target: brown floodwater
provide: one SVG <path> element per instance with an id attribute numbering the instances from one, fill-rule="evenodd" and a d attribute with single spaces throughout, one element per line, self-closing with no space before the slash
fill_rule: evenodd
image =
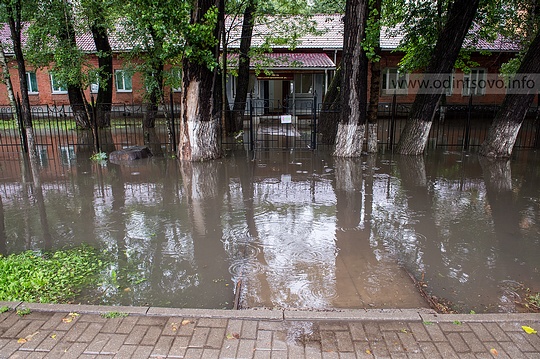
<path id="1" fill-rule="evenodd" d="M 89 153 L 67 148 L 62 151 L 40 151 L 40 163 L 34 167 L 17 157 L 0 160 L 0 222 L 0 253 L 7 254 L 29 250 L 49 250 L 87 244 L 110 253 L 113 259 L 98 287 L 86 290 L 76 301 L 81 303 L 206 308 L 260 307 L 318 309 L 343 308 L 416 308 L 429 306 L 410 278 L 423 282 L 426 293 L 449 302 L 460 312 L 517 312 L 522 288 L 540 291 L 540 158 L 536 152 L 518 152 L 511 161 L 489 161 L 472 154 L 439 150 L 417 157 L 402 157 L 386 153 L 354 159 L 335 159 L 326 151 L 294 151 L 228 152 L 222 159 L 203 163 L 182 163 L 172 158 L 156 157 L 125 164 L 89 161 Z"/>

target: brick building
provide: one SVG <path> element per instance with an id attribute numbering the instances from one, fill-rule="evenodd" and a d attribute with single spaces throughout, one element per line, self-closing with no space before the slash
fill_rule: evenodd
<path id="1" fill-rule="evenodd" d="M 343 39 L 343 28 L 342 15 L 315 15 L 312 19 L 319 33 L 315 35 L 306 35 L 297 40 L 297 45 L 294 50 L 289 50 L 287 45 L 273 46 L 273 52 L 261 55 L 253 61 L 250 89 L 255 99 L 280 104 L 292 100 L 296 103 L 311 97 L 316 93 L 320 102 L 326 92 L 341 58 Z M 411 74 L 401 74 L 398 70 L 398 64 L 402 56 L 396 49 L 401 38 L 383 30 L 381 34 L 381 102 L 390 102 L 395 93 L 400 102 L 413 102 L 415 94 L 413 90 L 396 85 L 401 80 L 408 80 Z M 130 49 L 119 35 L 111 34 L 110 39 L 114 54 L 113 66 L 114 70 L 113 104 L 142 104 L 145 90 L 141 73 L 132 73 L 126 70 L 125 55 Z M 477 51 L 473 52 L 471 59 L 479 64 L 478 68 L 473 68 L 469 74 L 457 71 L 451 76 L 456 79 L 481 79 L 491 74 L 498 74 L 501 65 L 513 56 L 518 50 L 517 45 L 499 39 L 493 42 L 480 41 L 474 46 Z M 32 105 L 54 104 L 68 104 L 67 92 L 56 80 L 48 68 L 35 68 L 29 65 L 27 69 L 27 77 Z M 465 104 L 471 95 L 475 95 L 475 104 L 499 104 L 505 94 L 491 94 L 477 88 L 450 88 L 447 92 L 447 103 Z M 96 52 L 91 33 L 79 35 L 76 42 L 84 52 L 88 54 L 88 65 L 97 67 Z M 265 36 L 276 31 L 270 20 L 263 24 L 259 24 L 256 28 L 252 42 L 253 46 L 261 45 Z M 229 47 L 232 51 L 239 46 L 239 41 L 234 41 L 239 35 L 239 27 L 229 23 L 231 29 Z M 0 28 L 0 41 L 7 45 L 7 56 L 10 57 L 10 38 L 9 29 L 6 25 Z M 227 84 L 227 93 L 229 101 L 234 101 L 236 86 L 236 78 L 230 74 Z M 10 71 L 15 94 L 19 91 L 15 62 L 9 61 Z M 0 84 L 0 105 L 8 105 L 7 91 L 4 84 Z M 97 92 L 98 84 L 92 84 L 85 92 L 87 99 Z M 176 97 L 179 98 L 179 91 L 173 91 Z M 482 55 L 488 50 L 490 55 Z M 230 58 L 234 64 L 234 54 Z M 266 71 L 260 71 L 262 65 Z"/>

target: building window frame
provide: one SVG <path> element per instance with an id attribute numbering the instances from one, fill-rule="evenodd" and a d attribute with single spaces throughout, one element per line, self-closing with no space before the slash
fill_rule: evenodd
<path id="1" fill-rule="evenodd" d="M 119 92 L 129 93 L 133 91 L 132 79 L 132 75 L 128 72 L 125 70 L 115 70 L 115 81 L 116 91 Z"/>
<path id="2" fill-rule="evenodd" d="M 485 86 L 481 86 L 477 85 L 482 81 L 485 83 L 487 76 L 487 70 L 484 68 L 471 68 L 469 73 L 464 73 L 463 78 L 463 83 L 462 94 L 464 97 L 475 96 L 484 96 L 486 91 Z"/>
<path id="3" fill-rule="evenodd" d="M 55 74 L 51 72 L 49 75 L 51 86 L 52 95 L 53 94 L 66 94 L 68 93 L 67 89 L 68 88 L 63 85 L 58 82 L 60 81 L 55 80 Z"/>
<path id="4" fill-rule="evenodd" d="M 387 67 L 381 71 L 381 90 L 383 95 L 408 95 L 408 88 L 409 74 L 401 72 L 398 67 Z"/>
<path id="5" fill-rule="evenodd" d="M 39 94 L 39 90 L 38 85 L 36 73 L 35 71 L 27 71 L 26 73 L 26 77 L 28 92 L 30 94 Z"/>

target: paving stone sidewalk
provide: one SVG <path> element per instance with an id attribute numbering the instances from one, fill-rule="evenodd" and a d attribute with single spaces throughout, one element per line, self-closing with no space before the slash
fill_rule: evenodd
<path id="1" fill-rule="evenodd" d="M 215 310 L 175 309 L 144 307 L 110 307 L 75 305 L 47 305 L 0 302 L 0 306 L 7 305 L 13 309 L 0 315 L 0 358 L 239 358 L 466 358 L 540 358 L 540 337 L 537 333 L 527 334 L 521 326 L 527 326 L 540 331 L 540 314 L 504 314 L 438 315 L 429 310 L 359 310 L 322 312 L 283 310 L 247 310 L 237 311 Z M 30 308 L 30 314 L 19 316 L 16 309 Z M 128 315 L 114 318 L 105 318 L 113 311 Z"/>

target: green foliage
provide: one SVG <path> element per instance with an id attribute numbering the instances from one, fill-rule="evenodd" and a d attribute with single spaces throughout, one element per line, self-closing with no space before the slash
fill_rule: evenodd
<path id="1" fill-rule="evenodd" d="M 89 158 L 93 161 L 99 162 L 107 160 L 107 154 L 103 152 L 97 152 L 99 153 L 95 153 Z"/>
<path id="2" fill-rule="evenodd" d="M 84 246 L 79 248 L 40 253 L 29 251 L 18 254 L 13 254 L 6 257 L 0 257 L 0 300 L 7 301 L 18 301 L 52 303 L 67 302 L 75 297 L 85 286 L 96 283 L 98 273 L 105 267 L 106 263 L 102 255 L 92 248 Z"/>
<path id="3" fill-rule="evenodd" d="M 530 306 L 537 309 L 538 310 L 540 310 L 540 293 L 536 293 L 536 294 L 529 295 L 526 299 L 526 300 L 529 305 Z"/>
<path id="4" fill-rule="evenodd" d="M 17 309 L 16 311 L 17 315 L 21 316 L 22 317 L 31 313 L 31 309 L 27 308 L 20 308 L 22 309 Z"/>
<path id="5" fill-rule="evenodd" d="M 1 307 L 0 308 L 0 313 L 4 313 L 8 312 L 11 308 L 7 306 L 3 306 Z"/>
<path id="6" fill-rule="evenodd" d="M 102 312 L 101 317 L 110 319 L 111 318 L 123 318 L 128 316 L 128 313 L 120 312 L 116 311 L 112 311 L 110 312 L 103 313 Z"/>
<path id="7" fill-rule="evenodd" d="M 77 26 L 74 16 L 75 10 L 73 3 L 61 0 L 42 0 L 34 15 L 34 20 L 27 31 L 28 37 L 26 53 L 26 59 L 36 67 L 49 67 L 49 71 L 54 73 L 55 81 L 63 87 L 72 86 L 87 87 L 91 81 L 89 74 L 82 69 L 91 67 L 87 61 L 88 57 L 82 51 L 75 42 L 75 33 L 82 30 Z"/>

